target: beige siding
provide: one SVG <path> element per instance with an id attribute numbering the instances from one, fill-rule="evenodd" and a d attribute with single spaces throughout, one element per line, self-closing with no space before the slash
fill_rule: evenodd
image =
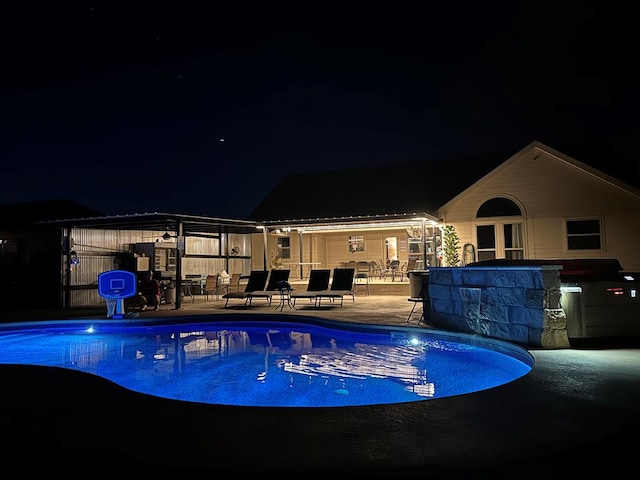
<path id="1" fill-rule="evenodd" d="M 496 196 L 505 196 L 512 199 L 522 207 L 525 221 L 526 258 L 618 258 L 626 270 L 640 271 L 640 253 L 634 246 L 640 232 L 640 198 L 553 156 L 537 149 L 531 149 L 514 157 L 448 204 L 439 213 L 446 223 L 455 225 L 462 244 L 469 242 L 475 245 L 474 224 L 476 211 L 484 201 Z M 566 219 L 599 218 L 604 219 L 605 247 L 602 251 L 587 250 L 571 252 L 566 251 L 564 226 Z"/>
<path id="2" fill-rule="evenodd" d="M 303 234 L 303 262 L 320 262 L 315 268 L 325 268 L 332 269 L 340 266 L 342 262 L 357 261 L 371 261 L 385 258 L 385 237 L 398 237 L 398 254 L 401 264 L 408 261 L 409 254 L 408 249 L 408 234 L 406 230 L 394 230 L 367 230 L 344 232 L 316 232 Z M 262 269 L 263 239 L 262 234 L 254 234 L 252 240 L 252 250 L 254 254 L 252 261 L 253 269 Z M 349 251 L 348 239 L 349 235 L 363 235 L 365 240 L 365 251 L 353 253 Z M 300 248 L 298 232 L 291 232 L 291 262 L 299 262 Z M 277 237 L 267 235 L 267 252 L 275 251 L 277 243 Z"/>

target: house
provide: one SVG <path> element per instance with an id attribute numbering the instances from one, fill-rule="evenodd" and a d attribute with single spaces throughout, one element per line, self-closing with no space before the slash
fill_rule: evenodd
<path id="1" fill-rule="evenodd" d="M 640 225 L 640 193 L 637 173 L 602 148 L 573 149 L 574 157 L 536 141 L 515 153 L 471 158 L 287 176 L 268 194 L 245 221 L 182 214 L 154 213 L 106 216 L 85 207 L 72 209 L 68 205 L 55 202 L 0 207 L 4 306 L 11 302 L 33 305 L 32 285 L 35 278 L 49 286 L 38 298 L 48 305 L 78 306 L 93 305 L 100 301 L 96 285 L 98 273 L 112 269 L 160 269 L 174 280 L 179 290 L 182 277 L 220 272 L 248 274 L 249 270 L 270 269 L 274 264 L 290 266 L 301 280 L 310 268 L 332 268 L 353 262 L 383 265 L 389 260 L 409 270 L 449 265 L 443 253 L 444 233 L 452 226 L 459 239 L 460 265 L 486 259 L 566 259 L 597 258 L 618 260 L 626 272 L 640 271 L 640 250 L 636 246 Z M 409 295 L 408 280 L 405 275 L 396 277 L 398 288 L 383 292 Z M 47 242 L 44 250 L 31 241 Z M 140 257 L 150 263 L 139 268 Z"/>
<path id="2" fill-rule="evenodd" d="M 583 161 L 536 141 L 510 155 L 485 157 L 328 172 L 284 177 L 250 215 L 250 219 L 265 225 L 266 239 L 256 236 L 253 245 L 254 263 L 264 254 L 279 252 L 284 261 L 321 265 L 327 269 L 351 260 L 397 259 L 403 265 L 413 256 L 423 259 L 423 266 L 448 266 L 442 255 L 443 227 L 453 226 L 459 240 L 461 265 L 494 258 L 533 259 L 616 258 L 625 271 L 640 271 L 640 249 L 636 248 L 640 225 L 640 193 L 636 166 L 617 161 L 616 155 L 597 145 L 571 150 L 582 155 Z M 291 192 L 300 191 L 302 185 L 303 197 L 292 202 Z"/>

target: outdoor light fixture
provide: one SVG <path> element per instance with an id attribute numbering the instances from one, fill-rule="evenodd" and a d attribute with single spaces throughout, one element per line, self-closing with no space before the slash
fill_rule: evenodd
<path id="1" fill-rule="evenodd" d="M 438 220 L 434 217 L 424 214 L 398 214 L 396 215 L 382 215 L 350 217 L 343 217 L 291 220 L 286 222 L 286 226 L 282 223 L 274 224 L 266 227 L 271 233 L 275 230 L 280 230 L 285 232 L 296 231 L 300 234 L 318 232 L 346 232 L 367 229 L 391 230 L 407 228 L 415 229 L 429 227 L 438 227 Z"/>
<path id="2" fill-rule="evenodd" d="M 321 224 L 313 225 L 297 225 L 293 227 L 289 227 L 289 229 L 294 228 L 303 233 L 308 232 L 325 231 L 344 232 L 374 228 L 380 230 L 405 229 L 408 227 L 416 227 L 418 222 L 422 222 L 423 218 L 414 218 L 416 219 L 400 220 L 378 221 L 370 222 Z M 427 219 L 426 222 L 428 226 L 435 227 L 437 223 Z"/>
<path id="3" fill-rule="evenodd" d="M 167 230 L 162 236 L 162 238 L 166 241 L 170 239 L 171 237 L 171 236 Z"/>

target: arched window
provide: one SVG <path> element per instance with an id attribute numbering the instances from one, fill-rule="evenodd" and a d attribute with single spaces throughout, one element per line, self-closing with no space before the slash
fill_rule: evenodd
<path id="1" fill-rule="evenodd" d="M 479 219 L 488 219 L 492 217 L 522 217 L 522 212 L 516 203 L 509 199 L 501 197 L 497 197 L 488 200 L 479 207 L 476 217 L 476 236 L 478 261 L 498 258 L 517 259 L 524 259 L 524 243 L 523 225 L 522 221 L 514 222 L 505 222 L 498 219 L 494 221 Z"/>
<path id="2" fill-rule="evenodd" d="M 498 197 L 485 201 L 480 207 L 477 212 L 477 218 L 512 216 L 522 216 L 522 213 L 519 207 L 511 200 L 506 198 Z"/>

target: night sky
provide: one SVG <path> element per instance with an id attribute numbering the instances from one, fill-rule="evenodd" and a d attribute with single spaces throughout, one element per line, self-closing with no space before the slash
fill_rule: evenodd
<path id="1" fill-rule="evenodd" d="M 635 27 L 631 27 L 632 14 L 607 2 L 583 1 L 448 2 L 448 7 L 430 2 L 359 3 L 359 7 L 329 2 L 261 3 L 219 2 L 56 2 L 3 6 L 0 18 L 0 153 L 2 174 L 0 204 L 68 198 L 111 215 L 160 211 L 244 219 L 283 175 L 370 165 L 395 164 L 417 161 L 445 161 L 460 155 L 515 152 L 536 139 L 562 151 L 562 145 L 595 140 L 615 143 L 636 163 L 639 133 Z M 390 186 L 401 195 L 402 186 Z"/>

